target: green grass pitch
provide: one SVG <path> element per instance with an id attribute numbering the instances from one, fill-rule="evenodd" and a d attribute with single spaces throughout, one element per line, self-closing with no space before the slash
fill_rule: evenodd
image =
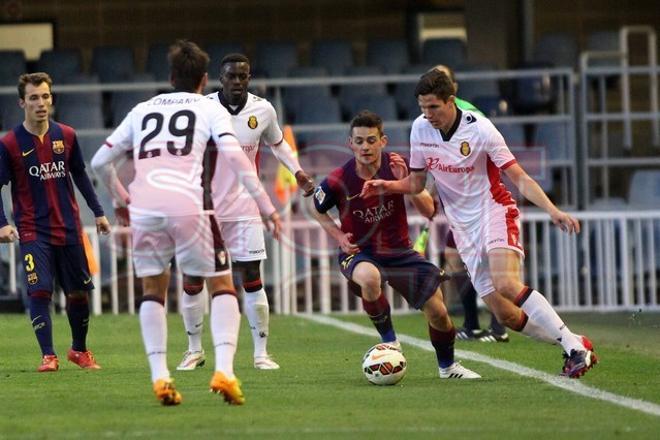
<path id="1" fill-rule="evenodd" d="M 440 381 L 433 353 L 403 344 L 409 366 L 406 378 L 394 387 L 379 387 L 368 384 L 360 369 L 362 354 L 378 340 L 291 316 L 272 316 L 270 350 L 283 368 L 276 371 L 256 371 L 251 366 L 252 341 L 244 318 L 235 366 L 248 402 L 243 407 L 230 407 L 207 389 L 214 363 L 208 325 L 203 339 L 209 357 L 206 366 L 192 372 L 175 372 L 175 367 L 187 345 L 180 316 L 169 314 L 169 364 L 184 399 L 179 407 L 161 407 L 153 396 L 137 316 L 101 316 L 92 318 L 89 343 L 103 369 L 99 371 L 84 371 L 65 360 L 70 335 L 65 317 L 55 316 L 55 343 L 60 359 L 60 372 L 45 374 L 35 373 L 40 355 L 28 318 L 22 315 L 0 315 L 0 439 L 101 438 L 222 438 L 230 435 L 240 438 L 473 438 L 477 439 L 640 438 L 660 438 L 660 417 L 571 393 L 543 382 L 476 362 L 464 361 L 465 365 L 481 373 L 482 381 Z M 660 314 L 563 314 L 572 330 L 590 335 L 602 362 L 579 381 L 596 389 L 660 405 Z M 562 364 L 560 350 L 513 334 L 510 344 L 457 342 L 457 347 L 551 373 L 558 373 Z M 426 326 L 420 315 L 394 316 L 396 332 L 427 340 Z M 334 317 L 371 327 L 365 315 L 339 316 Z"/>

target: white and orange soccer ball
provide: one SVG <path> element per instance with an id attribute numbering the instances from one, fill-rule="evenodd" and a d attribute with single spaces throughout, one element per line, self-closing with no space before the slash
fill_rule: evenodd
<path id="1" fill-rule="evenodd" d="M 362 367 L 363 372 L 368 381 L 376 385 L 393 385 L 402 380 L 406 373 L 407 366 L 407 362 L 402 352 L 392 345 L 385 343 L 380 343 L 370 348 L 365 354 L 363 358 Z"/>

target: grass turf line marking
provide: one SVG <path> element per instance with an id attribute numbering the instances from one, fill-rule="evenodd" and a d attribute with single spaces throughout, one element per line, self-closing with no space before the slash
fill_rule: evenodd
<path id="1" fill-rule="evenodd" d="M 660 405 L 639 399 L 630 398 L 585 385 L 574 379 L 565 378 L 523 366 L 516 363 L 494 358 L 474 352 L 463 350 L 456 350 L 456 356 L 462 359 L 484 363 L 503 370 L 542 381 L 567 391 L 583 396 L 608 402 L 620 406 L 656 416 L 660 416 Z M 299 316 L 317 323 L 327 325 L 358 334 L 378 337 L 378 333 L 374 329 L 351 323 L 346 322 L 326 316 L 305 314 L 300 314 Z M 434 351 L 430 342 L 414 337 L 398 333 L 398 341 L 428 351 Z"/>

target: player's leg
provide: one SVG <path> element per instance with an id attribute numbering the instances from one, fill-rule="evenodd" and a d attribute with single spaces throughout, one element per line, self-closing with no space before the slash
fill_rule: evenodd
<path id="1" fill-rule="evenodd" d="M 51 249 L 49 244 L 34 241 L 20 245 L 25 271 L 31 324 L 42 353 L 42 360 L 37 372 L 50 372 L 59 370 L 58 359 L 54 350 L 52 331 L 52 322 L 50 312 L 50 308 L 52 293 L 53 279 Z"/>
<path id="2" fill-rule="evenodd" d="M 205 360 L 205 355 L 202 345 L 202 338 L 205 306 L 208 300 L 203 288 L 204 282 L 203 277 L 184 275 L 183 286 L 184 293 L 181 296 L 181 303 L 180 310 L 188 339 L 188 350 L 184 353 L 184 357 L 177 367 L 178 371 L 191 371 L 198 367 L 204 366 Z"/>
<path id="3" fill-rule="evenodd" d="M 450 273 L 456 290 L 459 295 L 464 312 L 464 320 L 463 327 L 457 330 L 457 339 L 475 340 L 480 333 L 480 327 L 478 315 L 477 300 L 477 294 L 469 278 L 469 276 L 455 246 L 450 246 L 453 242 L 453 236 L 448 236 L 447 243 L 444 252 L 444 257 L 447 269 Z"/>
<path id="4" fill-rule="evenodd" d="M 499 294 L 489 299 L 488 305 L 493 305 L 499 320 L 504 323 L 511 323 L 511 319 L 515 319 L 510 312 L 502 312 L 508 305 L 503 307 L 500 297 L 511 302 L 515 307 L 521 309 L 518 313 L 518 330 L 527 335 L 551 343 L 559 343 L 568 356 L 564 372 L 571 377 L 578 377 L 589 369 L 594 364 L 595 357 L 591 350 L 587 349 L 582 338 L 572 333 L 568 327 L 541 293 L 523 284 L 520 279 L 520 255 L 511 249 L 495 248 L 488 251 L 488 262 L 494 287 Z"/>
<path id="5" fill-rule="evenodd" d="M 93 354 L 87 347 L 87 338 L 90 314 L 89 309 L 89 293 L 94 287 L 91 274 L 88 268 L 88 261 L 85 251 L 84 246 L 80 244 L 54 247 L 55 256 L 55 265 L 59 280 L 66 294 L 66 311 L 72 335 L 72 343 L 67 355 L 68 360 L 85 369 L 101 369 L 96 361 Z"/>
<path id="6" fill-rule="evenodd" d="M 382 291 L 382 281 L 380 271 L 375 262 L 371 261 L 362 253 L 352 256 L 340 255 L 340 266 L 345 276 L 349 275 L 349 280 L 359 287 L 363 307 L 369 318 L 381 337 L 382 342 L 392 342 L 397 343 L 396 334 L 392 324 L 390 304 Z M 347 265 L 344 269 L 344 261 Z"/>

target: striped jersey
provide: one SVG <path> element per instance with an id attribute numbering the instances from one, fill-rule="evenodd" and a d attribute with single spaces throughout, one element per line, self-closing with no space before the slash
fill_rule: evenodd
<path id="1" fill-rule="evenodd" d="M 27 131 L 22 124 L 14 128 L 0 140 L 0 187 L 11 183 L 13 215 L 22 243 L 38 240 L 55 245 L 65 245 L 81 243 L 82 230 L 78 204 L 75 198 L 73 183 L 74 181 L 96 218 L 104 215 L 93 188 L 85 170 L 85 164 L 74 129 L 66 125 L 50 120 L 48 132 L 43 136 L 43 140 Z M 0 205 L 0 227 L 8 224 L 3 208 Z"/>

